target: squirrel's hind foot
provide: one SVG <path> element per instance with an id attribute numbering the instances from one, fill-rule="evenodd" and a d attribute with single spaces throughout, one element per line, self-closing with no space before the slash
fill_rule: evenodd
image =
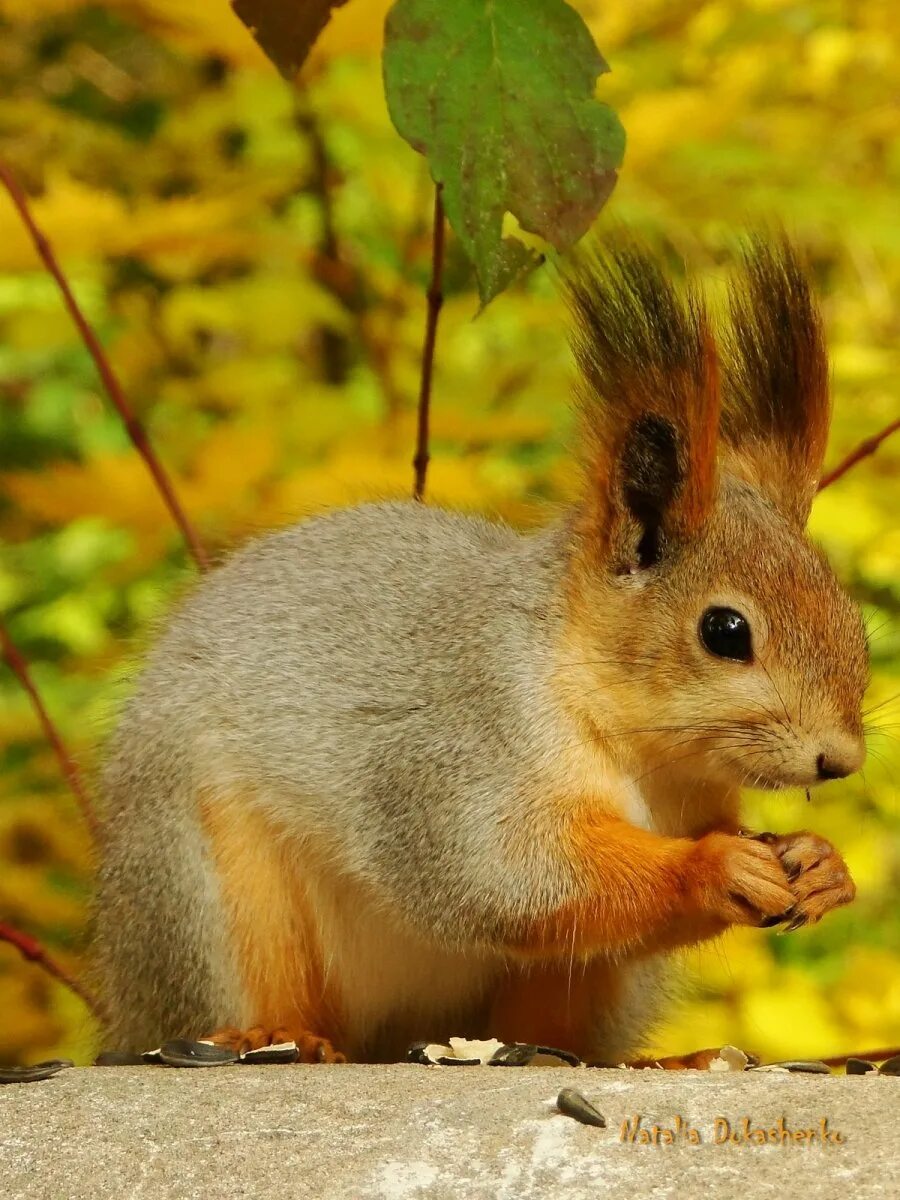
<path id="1" fill-rule="evenodd" d="M 713 1047 L 682 1055 L 667 1056 L 654 1059 L 647 1058 L 630 1061 L 623 1065 L 635 1069 L 693 1070 L 707 1071 L 714 1068 L 710 1065 L 719 1059 L 723 1069 L 740 1070 L 747 1065 L 757 1065 L 759 1060 L 756 1056 L 730 1047 Z"/>
<path id="2" fill-rule="evenodd" d="M 298 1063 L 346 1063 L 345 1055 L 336 1050 L 328 1039 L 307 1031 L 295 1031 L 286 1027 L 268 1028 L 261 1025 L 243 1031 L 233 1027 L 224 1027 L 206 1036 L 205 1040 L 230 1049 L 239 1054 L 286 1042 L 295 1042 L 299 1051 Z"/>

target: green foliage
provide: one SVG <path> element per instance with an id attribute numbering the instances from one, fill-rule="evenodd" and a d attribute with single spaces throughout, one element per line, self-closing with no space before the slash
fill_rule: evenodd
<path id="1" fill-rule="evenodd" d="M 355 0 L 338 9 L 308 58 L 298 95 L 286 86 L 224 2 L 177 6 L 168 0 L 0 0 L 1 151 L 35 195 L 35 208 L 205 541 L 222 553 L 256 532 L 340 503 L 411 493 L 415 407 L 430 251 L 431 184 L 423 161 L 405 151 L 385 109 L 380 47 L 388 0 Z M 832 350 L 835 405 L 830 462 L 896 417 L 900 354 L 899 111 L 886 100 L 900 71 L 900 17 L 880 0 L 865 0 L 840 12 L 827 0 L 577 0 L 577 8 L 615 68 L 602 85 L 629 132 L 629 152 L 609 213 L 702 274 L 714 297 L 731 262 L 735 230 L 760 220 L 782 219 L 813 258 Z M 89 774 L 146 642 L 193 577 L 178 538 L 99 387 L 92 366 L 4 196 L 0 198 L 0 607 L 72 749 Z M 783 830 L 812 826 L 841 847 L 860 888 L 856 903 L 815 928 L 781 937 L 750 929 L 685 957 L 696 992 L 656 1039 L 669 1052 L 730 1040 L 767 1054 L 819 1054 L 900 1042 L 900 810 L 898 803 L 900 676 L 900 437 L 817 498 L 812 529 L 866 612 L 873 642 L 871 757 L 863 776 L 803 794 L 751 796 L 747 824 Z M 450 238 L 437 357 L 429 493 L 435 502 L 488 513 L 522 527 L 545 521 L 578 486 L 567 447 L 570 370 L 560 306 L 544 269 L 513 286 L 477 319 L 467 257 Z M 16 681 L 0 670 L 0 916 L 35 934 L 72 967 L 85 945 L 92 862 L 78 814 Z M 0 1060 L 89 1052 L 80 1003 L 0 945 Z"/>
<path id="2" fill-rule="evenodd" d="M 582 19 L 564 0 L 426 0 L 398 0 L 386 18 L 384 74 L 389 112 L 399 131 L 414 148 L 427 157 L 433 179 L 443 186 L 443 202 L 451 225 L 475 267 L 482 305 L 540 260 L 532 249 L 513 236 L 503 236 L 504 215 L 510 212 L 524 230 L 540 236 L 562 252 L 583 236 L 611 193 L 624 150 L 624 132 L 613 111 L 593 97 L 598 75 L 609 70 Z"/>

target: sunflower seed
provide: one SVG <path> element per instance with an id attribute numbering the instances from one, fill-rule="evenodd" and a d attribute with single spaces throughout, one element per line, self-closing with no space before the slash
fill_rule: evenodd
<path id="1" fill-rule="evenodd" d="M 606 1128 L 606 1120 L 593 1105 L 579 1092 L 572 1088 L 562 1088 L 558 1094 L 556 1104 L 558 1111 L 563 1114 L 571 1117 L 580 1123 L 601 1128 Z"/>
<path id="2" fill-rule="evenodd" d="M 288 1063 L 296 1063 L 299 1057 L 299 1050 L 296 1042 L 291 1041 L 270 1045 L 247 1051 L 240 1055 L 239 1061 L 243 1064 L 250 1065 L 258 1065 Z"/>
<path id="3" fill-rule="evenodd" d="M 100 1053 L 94 1061 L 94 1066 L 103 1067 L 145 1065 L 146 1061 L 144 1055 L 125 1051 L 117 1051 L 113 1050 Z"/>
<path id="4" fill-rule="evenodd" d="M 499 1040 L 494 1038 L 483 1040 L 469 1039 L 457 1037 L 449 1037 L 450 1054 L 458 1059 L 469 1060 L 475 1059 L 482 1063 L 487 1063 L 497 1051 L 501 1048 L 502 1044 Z"/>
<path id="5" fill-rule="evenodd" d="M 428 1054 L 429 1043 L 423 1042 L 417 1042 L 412 1044 L 408 1047 L 406 1057 L 408 1062 L 423 1065 L 434 1065 L 437 1059 L 432 1059 Z M 450 1048 L 443 1047 L 444 1051 Z"/>
<path id="6" fill-rule="evenodd" d="M 846 1064 L 846 1074 L 851 1075 L 859 1075 L 878 1072 L 878 1069 L 874 1063 L 868 1061 L 855 1058 L 848 1058 Z"/>
<path id="7" fill-rule="evenodd" d="M 553 1047 L 538 1045 L 537 1054 L 530 1065 L 555 1065 L 559 1062 L 575 1067 L 582 1065 L 580 1058 L 570 1051 Z M 540 1060 L 545 1057 L 556 1061 L 546 1063 Z"/>
<path id="8" fill-rule="evenodd" d="M 407 1052 L 407 1061 L 428 1065 L 438 1065 L 442 1059 L 456 1059 L 452 1049 L 449 1045 L 423 1042 L 412 1043 Z"/>
<path id="9" fill-rule="evenodd" d="M 747 830 L 740 830 L 738 836 L 770 845 L 776 843 L 779 839 L 779 835 L 769 832 L 754 833 Z"/>
<path id="10" fill-rule="evenodd" d="M 742 1072 L 751 1065 L 751 1057 L 739 1048 L 732 1045 L 726 1044 L 720 1048 L 717 1056 L 710 1060 L 707 1070 L 714 1072 Z"/>
<path id="11" fill-rule="evenodd" d="M 459 1038 L 451 1038 L 449 1045 L 421 1042 L 413 1043 L 407 1050 L 407 1061 L 425 1065 L 464 1066 L 480 1065 L 488 1060 L 503 1045 L 495 1039 L 488 1042 L 475 1041 Z"/>
<path id="12" fill-rule="evenodd" d="M 824 1062 L 814 1061 L 791 1060 L 778 1063 L 765 1064 L 747 1068 L 748 1070 L 770 1072 L 784 1071 L 793 1073 L 830 1074 L 830 1069 Z"/>
<path id="13" fill-rule="evenodd" d="M 30 1066 L 12 1066 L 0 1068 L 0 1084 L 23 1083 L 39 1081 L 48 1078 L 69 1067 L 73 1067 L 74 1063 L 69 1060 L 56 1059 L 34 1064 Z"/>
<path id="14" fill-rule="evenodd" d="M 900 1054 L 889 1059 L 882 1063 L 879 1069 L 879 1073 L 883 1075 L 897 1076 L 900 1075 Z"/>
<path id="15" fill-rule="evenodd" d="M 523 1067 L 529 1064 L 538 1052 L 538 1045 L 522 1043 L 502 1044 L 487 1062 L 489 1066 Z"/>
<path id="16" fill-rule="evenodd" d="M 160 1059 L 165 1065 L 180 1067 L 205 1067 L 227 1065 L 238 1061 L 238 1054 L 232 1050 L 205 1042 L 194 1042 L 182 1039 L 177 1039 L 164 1043 L 158 1051 Z"/>
<path id="17" fill-rule="evenodd" d="M 495 1066 L 558 1065 L 562 1062 L 572 1066 L 581 1066 L 581 1060 L 571 1052 L 552 1047 L 526 1043 L 501 1043 L 498 1039 L 472 1040 L 454 1037 L 449 1039 L 449 1045 L 421 1042 L 412 1043 L 407 1050 L 407 1061 L 427 1065 L 486 1065 Z"/>

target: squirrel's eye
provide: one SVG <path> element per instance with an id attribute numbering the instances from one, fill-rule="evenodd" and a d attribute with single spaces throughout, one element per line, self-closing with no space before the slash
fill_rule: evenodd
<path id="1" fill-rule="evenodd" d="M 709 609 L 704 613 L 700 623 L 700 637 L 707 650 L 719 657 L 740 661 L 749 661 L 752 657 L 752 641 L 749 623 L 742 614 L 730 608 L 715 607 Z"/>

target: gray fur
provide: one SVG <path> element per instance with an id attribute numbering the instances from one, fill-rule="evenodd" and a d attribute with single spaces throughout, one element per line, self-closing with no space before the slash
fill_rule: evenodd
<path id="1" fill-rule="evenodd" d="M 196 788 L 220 780 L 223 789 L 246 782 L 256 803 L 267 806 L 324 856 L 340 845 L 338 871 L 438 946 L 490 945 L 494 936 L 539 902 L 552 903 L 559 863 L 547 870 L 547 851 L 514 859 L 501 845 L 500 816 L 515 811 L 517 796 L 552 768 L 561 730 L 546 694 L 561 617 L 560 587 L 567 540 L 559 528 L 525 538 L 498 525 L 412 504 L 392 503 L 339 512 L 254 541 L 202 583 L 181 609 L 156 647 L 112 745 L 103 785 L 108 825 L 98 904 L 98 949 L 114 1016 L 110 1038 L 130 1045 L 237 1019 L 236 971 L 216 921 L 216 882 L 194 811 Z M 541 823 L 520 807 L 523 831 L 538 844 Z"/>

